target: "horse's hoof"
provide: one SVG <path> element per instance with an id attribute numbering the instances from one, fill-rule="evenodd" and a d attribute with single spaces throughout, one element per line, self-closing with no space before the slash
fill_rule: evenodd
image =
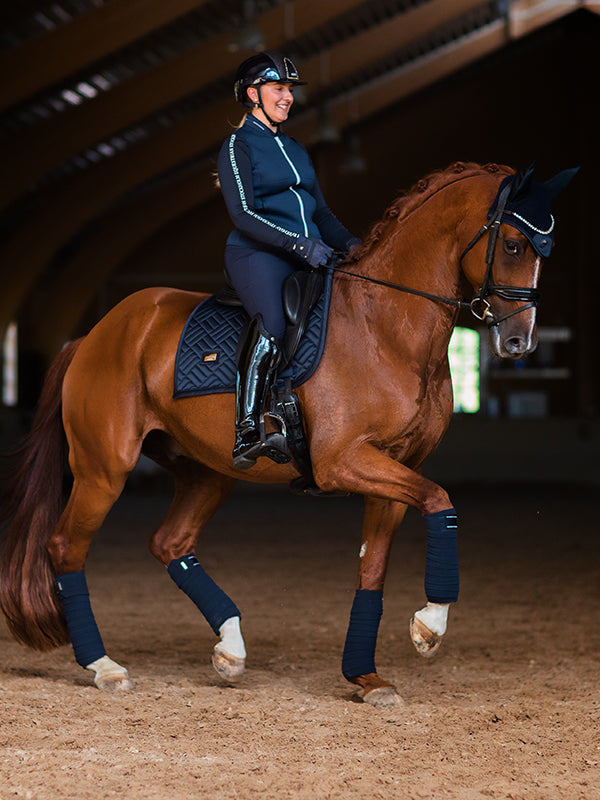
<path id="1" fill-rule="evenodd" d="M 365 703 L 377 708 L 394 709 L 403 708 L 405 704 L 403 699 L 394 686 L 387 686 L 374 689 L 365 693 L 359 693 Z"/>
<path id="2" fill-rule="evenodd" d="M 228 682 L 235 682 L 242 676 L 245 670 L 245 659 L 242 659 L 217 649 L 218 645 L 214 648 L 212 659 L 213 667 L 221 678 Z"/>
<path id="3" fill-rule="evenodd" d="M 95 684 L 97 688 L 103 691 L 127 691 L 132 689 L 133 685 L 126 672 L 124 673 L 116 673 L 104 675 L 95 679 Z"/>
<path id="4" fill-rule="evenodd" d="M 86 669 L 95 672 L 94 682 L 98 689 L 105 691 L 112 691 L 129 690 L 133 688 L 133 683 L 129 680 L 127 668 L 122 667 L 106 655 L 86 666 Z"/>
<path id="5" fill-rule="evenodd" d="M 414 615 L 410 622 L 410 633 L 411 639 L 418 653 L 424 657 L 429 658 L 435 655 L 441 644 L 443 637 L 433 632 L 422 622 Z"/>

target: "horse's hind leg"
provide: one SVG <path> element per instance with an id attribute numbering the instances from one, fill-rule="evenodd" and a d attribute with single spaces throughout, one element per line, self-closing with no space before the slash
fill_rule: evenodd
<path id="1" fill-rule="evenodd" d="M 121 493 L 126 477 L 125 473 L 110 477 L 105 473 L 101 479 L 83 481 L 75 478 L 69 501 L 48 543 L 48 550 L 56 577 L 57 591 L 62 603 L 76 660 L 81 666 L 94 672 L 96 685 L 102 689 L 131 689 L 127 670 L 108 657 L 91 608 L 84 569 L 88 551 L 93 538 L 113 504 Z"/>
<path id="2" fill-rule="evenodd" d="M 168 570 L 169 574 L 182 591 L 191 598 L 203 614 L 213 630 L 220 638 L 213 651 L 213 665 L 220 676 L 231 682 L 243 675 L 246 653 L 240 627 L 241 615 L 236 605 L 214 582 L 201 567 L 195 555 L 196 544 L 204 526 L 223 503 L 236 481 L 183 457 L 171 459 L 149 452 L 154 459 L 171 470 L 175 476 L 175 496 L 167 514 L 150 541 L 150 551 Z"/>

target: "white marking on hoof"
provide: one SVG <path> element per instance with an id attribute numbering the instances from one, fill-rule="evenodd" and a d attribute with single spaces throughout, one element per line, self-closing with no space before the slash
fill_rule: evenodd
<path id="1" fill-rule="evenodd" d="M 414 615 L 410 622 L 410 634 L 413 644 L 420 655 L 427 658 L 433 657 L 441 645 L 442 637 L 434 633 Z"/>
<path id="2" fill-rule="evenodd" d="M 122 667 L 107 656 L 105 656 L 86 666 L 86 669 L 95 672 L 94 683 L 100 690 L 109 691 L 131 690 L 134 687 L 128 676 L 128 672 L 126 668 Z"/>
<path id="3" fill-rule="evenodd" d="M 428 602 L 425 607 L 416 612 L 410 622 L 410 633 L 412 642 L 419 653 L 425 657 L 432 657 L 440 647 L 445 632 L 446 634 L 449 609 L 449 604 L 441 604 Z"/>
<path id="4" fill-rule="evenodd" d="M 393 708 L 397 709 L 405 707 L 405 702 L 394 686 L 375 688 L 365 694 L 364 691 L 357 693 L 362 698 L 364 702 L 377 708 L 382 708 L 389 709 Z"/>
<path id="5" fill-rule="evenodd" d="M 427 602 L 425 607 L 416 612 L 414 616 L 418 619 L 432 631 L 439 636 L 443 636 L 446 632 L 447 628 L 449 609 L 449 604 L 442 604 Z"/>
<path id="6" fill-rule="evenodd" d="M 214 648 L 212 659 L 213 666 L 220 677 L 229 682 L 233 682 L 239 679 L 243 674 L 245 670 L 245 659 L 241 659 L 220 650 L 220 642 Z"/>
<path id="7" fill-rule="evenodd" d="M 240 617 L 232 617 L 224 622 L 219 630 L 220 640 L 214 647 L 212 662 L 217 673 L 226 681 L 235 681 L 243 675 L 245 668 L 246 651 L 240 627 Z"/>

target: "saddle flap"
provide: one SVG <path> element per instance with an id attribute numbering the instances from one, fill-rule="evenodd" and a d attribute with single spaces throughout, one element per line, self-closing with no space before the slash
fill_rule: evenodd
<path id="1" fill-rule="evenodd" d="M 284 365 L 292 360 L 301 339 L 306 329 L 310 315 L 322 294 L 324 286 L 324 274 L 318 270 L 309 271 L 297 270 L 288 276 L 283 284 L 282 293 L 283 305 L 287 320 L 286 330 L 282 344 L 282 350 Z"/>
<path id="2" fill-rule="evenodd" d="M 315 270 L 296 270 L 287 277 L 282 287 L 282 297 L 284 309 L 288 322 L 293 325 L 298 324 L 315 306 L 323 290 L 324 280 L 322 272 Z"/>

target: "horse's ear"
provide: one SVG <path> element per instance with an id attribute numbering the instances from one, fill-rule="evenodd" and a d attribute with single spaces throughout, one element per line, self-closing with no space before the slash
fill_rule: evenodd
<path id="1" fill-rule="evenodd" d="M 565 189 L 578 172 L 580 167 L 573 168 L 564 170 L 545 182 L 544 185 L 552 197 L 556 196 L 561 191 Z"/>
<path id="2" fill-rule="evenodd" d="M 528 166 L 518 171 L 513 178 L 511 189 L 508 199 L 510 201 L 516 201 L 523 198 L 528 192 L 531 185 L 533 173 L 535 166 L 535 161 L 532 161 Z"/>

